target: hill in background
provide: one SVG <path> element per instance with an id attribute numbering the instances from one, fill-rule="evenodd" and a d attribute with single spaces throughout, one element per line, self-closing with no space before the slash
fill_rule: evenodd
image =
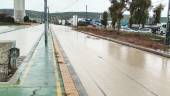
<path id="1" fill-rule="evenodd" d="M 86 14 L 86 12 L 65 12 L 61 13 L 50 13 L 50 16 L 56 16 L 60 19 L 67 19 L 65 20 L 72 18 L 74 14 L 75 15 L 78 15 L 80 19 L 81 18 L 85 18 Z M 26 16 L 27 14 L 30 18 L 35 19 L 41 19 L 43 16 L 43 12 L 28 10 L 26 10 Z M 10 16 L 13 16 L 14 13 L 13 9 L 0 9 L 0 13 L 4 13 Z M 90 18 L 95 19 L 100 17 L 101 13 L 88 12 L 87 15 L 88 13 L 87 17 Z"/>
<path id="2" fill-rule="evenodd" d="M 79 18 L 85 18 L 86 16 L 86 12 L 63 12 L 61 13 L 50 13 L 50 16 L 52 16 L 56 17 L 60 19 L 65 19 L 67 20 L 73 17 L 73 15 L 78 15 Z M 36 20 L 40 22 L 42 20 L 43 16 L 43 12 L 28 10 L 26 10 L 26 15 L 30 17 L 31 19 Z M 87 17 L 93 19 L 97 19 L 101 17 L 99 16 L 103 13 L 88 12 L 87 15 Z M 10 16 L 13 16 L 14 11 L 12 10 L 14 9 L 0 9 L 0 13 L 5 13 Z M 129 16 L 130 15 L 124 15 L 124 19 L 122 19 L 122 22 L 128 22 Z M 167 22 L 167 18 L 166 17 L 162 17 L 161 20 L 162 23 L 166 23 Z"/>

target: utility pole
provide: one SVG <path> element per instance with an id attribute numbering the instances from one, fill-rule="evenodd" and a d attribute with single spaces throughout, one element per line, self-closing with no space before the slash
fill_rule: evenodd
<path id="1" fill-rule="evenodd" d="M 88 6 L 86 4 L 86 21 L 87 19 L 87 12 L 88 8 L 87 10 Z"/>
<path id="2" fill-rule="evenodd" d="M 48 24 L 47 22 L 48 26 L 48 30 L 49 29 L 50 17 L 49 11 L 49 7 L 47 7 L 47 14 L 48 22 L 47 20 Z"/>
<path id="3" fill-rule="evenodd" d="M 168 20 L 167 27 L 166 39 L 165 43 L 166 45 L 170 45 L 170 0 L 169 1 L 168 14 L 168 18 L 167 16 Z"/>
<path id="4" fill-rule="evenodd" d="M 48 22 L 47 9 L 48 8 L 47 5 L 47 0 L 44 0 L 44 23 L 46 24 L 44 24 L 45 38 L 45 46 L 47 46 L 48 40 L 48 36 L 47 38 L 48 32 Z"/>

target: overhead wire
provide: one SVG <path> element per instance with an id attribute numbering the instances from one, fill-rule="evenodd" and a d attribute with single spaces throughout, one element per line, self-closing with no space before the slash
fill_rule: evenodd
<path id="1" fill-rule="evenodd" d="M 72 7 L 78 2 L 80 1 L 78 0 L 74 0 L 76 1 L 72 2 L 69 4 L 64 8 L 63 7 L 63 11 L 65 11 Z"/>
<path id="2" fill-rule="evenodd" d="M 74 0 L 74 1 L 68 4 L 63 8 L 59 9 L 63 11 L 62 12 L 66 11 L 67 10 L 76 4 L 79 0 Z M 57 12 L 61 12 L 58 10 L 54 11 Z M 56 1 L 57 1 L 58 0 L 56 0 Z"/>

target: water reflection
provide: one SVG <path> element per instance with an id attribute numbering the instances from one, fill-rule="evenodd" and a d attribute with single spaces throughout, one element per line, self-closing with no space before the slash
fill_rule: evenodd
<path id="1" fill-rule="evenodd" d="M 43 25 L 38 25 L 40 26 L 37 26 L 29 28 L 19 30 L 13 31 L 8 33 L 0 34 L 0 40 L 15 40 L 16 42 L 16 47 L 20 48 L 21 54 L 23 56 L 27 55 L 28 53 L 34 45 L 42 33 L 43 31 Z"/>
<path id="2" fill-rule="evenodd" d="M 170 87 L 165 86 L 170 84 L 170 59 L 165 58 L 151 53 L 146 52 L 122 45 L 105 40 L 99 39 L 95 37 L 83 34 L 84 33 L 77 32 L 70 30 L 67 26 L 63 31 L 63 26 L 52 26 L 56 30 L 56 34 L 72 65 L 79 76 L 87 91 L 92 96 L 103 96 L 101 95 L 96 95 L 98 91 L 102 89 L 108 96 L 126 96 L 127 94 L 130 96 L 154 96 L 153 92 L 154 93 L 160 96 L 170 96 Z M 66 34 L 65 29 L 69 30 Z M 90 89 L 89 87 L 90 84 Z"/>

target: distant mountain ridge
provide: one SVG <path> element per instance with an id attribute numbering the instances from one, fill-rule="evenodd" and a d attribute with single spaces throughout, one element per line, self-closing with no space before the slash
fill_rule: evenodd
<path id="1" fill-rule="evenodd" d="M 73 17 L 73 15 L 78 15 L 79 18 L 85 18 L 86 16 L 86 12 L 61 12 L 59 13 L 50 13 L 50 16 L 55 16 L 59 18 L 60 19 L 65 19 L 67 20 Z M 41 20 L 43 16 L 43 12 L 38 11 L 26 10 L 26 14 L 31 18 L 37 20 Z M 102 16 L 102 13 L 92 12 L 88 12 L 87 14 L 87 18 L 95 19 L 99 19 L 100 17 L 101 14 Z M 0 13 L 5 13 L 10 16 L 13 16 L 14 11 L 12 10 L 14 9 L 0 9 Z M 124 19 L 122 19 L 123 22 L 127 22 L 129 18 L 129 15 L 124 15 Z M 166 17 L 162 17 L 161 20 L 162 23 L 166 23 L 167 22 L 167 18 Z M 111 20 L 110 18 L 109 20 Z"/>
<path id="2" fill-rule="evenodd" d="M 79 18 L 86 18 L 86 12 L 63 12 L 61 13 L 52 13 L 49 15 L 53 16 L 57 16 L 61 19 L 68 19 L 73 17 L 73 15 L 78 15 Z M 102 15 L 102 13 L 88 12 L 87 14 L 87 18 L 96 19 L 100 18 L 100 15 Z"/>
<path id="3" fill-rule="evenodd" d="M 81 18 L 85 18 L 86 16 L 86 12 L 62 12 L 58 13 L 50 13 L 50 16 L 56 16 L 60 19 L 69 19 L 73 17 L 73 15 L 78 15 L 80 19 Z M 30 16 L 32 18 L 42 18 L 43 14 L 43 12 L 38 11 L 26 10 L 26 15 Z M 88 12 L 87 15 L 88 18 L 93 18 L 91 19 L 99 18 L 101 14 L 102 13 Z M 13 16 L 14 12 L 13 9 L 0 9 L 0 13 L 5 13 L 10 16 Z"/>

